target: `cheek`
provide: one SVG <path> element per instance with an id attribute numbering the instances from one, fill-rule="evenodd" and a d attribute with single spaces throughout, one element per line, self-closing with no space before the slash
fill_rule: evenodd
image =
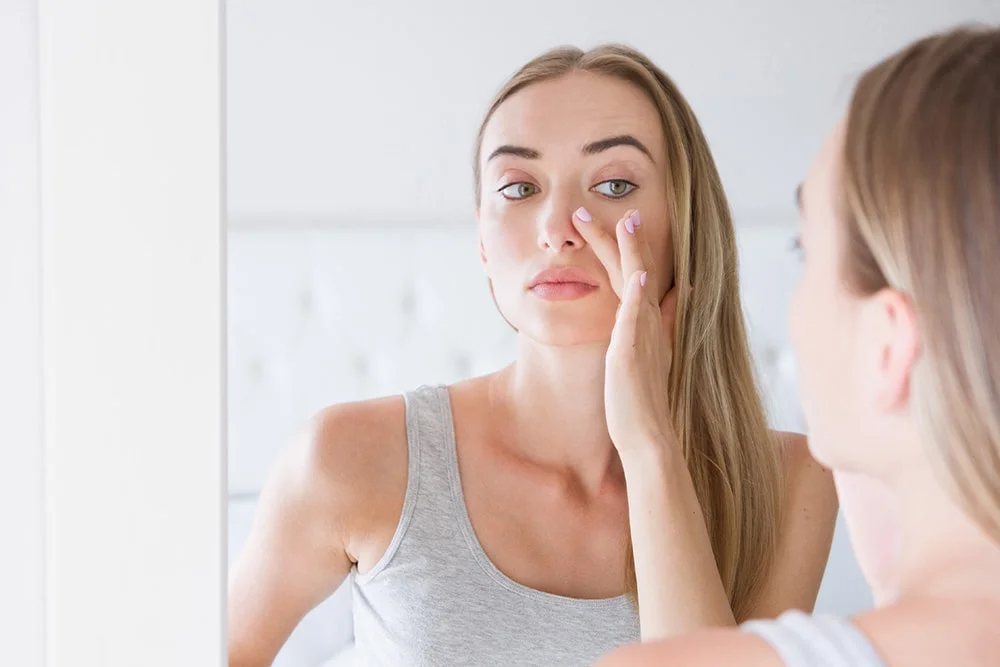
<path id="1" fill-rule="evenodd" d="M 484 271 L 491 284 L 494 299 L 502 314 L 509 319 L 516 318 L 516 305 L 525 276 L 524 260 L 525 254 L 516 237 L 506 232 L 508 228 L 496 220 L 482 222 L 480 226 L 480 238 L 484 260 Z"/>
<path id="2" fill-rule="evenodd" d="M 794 352 L 798 385 L 801 403 L 811 428 L 823 421 L 821 412 L 830 402 L 831 383 L 837 361 L 831 353 L 836 337 L 836 325 L 829 287 L 825 285 L 807 268 L 802 275 L 791 300 L 789 315 L 789 327 L 790 341 Z"/>
<path id="3" fill-rule="evenodd" d="M 514 235 L 510 233 L 512 226 L 503 224 L 501 220 L 491 220 L 480 224 L 480 238 L 484 255 L 487 274 L 492 280 L 503 280 L 510 270 L 511 266 L 517 262 L 518 252 L 517 240 Z"/>

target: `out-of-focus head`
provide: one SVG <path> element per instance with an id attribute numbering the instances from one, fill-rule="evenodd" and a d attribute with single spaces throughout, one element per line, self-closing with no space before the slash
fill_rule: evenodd
<path id="1" fill-rule="evenodd" d="M 1000 540 L 1000 301 L 997 297 L 1000 260 L 1000 30 L 964 27 L 917 41 L 869 70 L 856 87 L 847 116 L 826 141 L 800 191 L 804 272 L 792 305 L 790 325 L 814 456 L 832 467 L 887 478 L 908 467 L 930 465 L 944 485 L 985 529 Z"/>

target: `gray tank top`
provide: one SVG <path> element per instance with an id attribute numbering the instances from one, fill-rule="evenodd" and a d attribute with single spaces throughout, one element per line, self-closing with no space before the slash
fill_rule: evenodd
<path id="1" fill-rule="evenodd" d="M 409 458 L 408 482 L 400 522 L 386 553 L 370 571 L 352 575 L 355 644 L 352 652 L 354 664 L 369 666 L 443 667 L 585 666 L 617 646 L 640 639 L 638 613 L 627 596 L 593 600 L 569 598 L 533 589 L 511 580 L 495 567 L 482 549 L 469 520 L 459 477 L 452 412 L 447 388 L 425 386 L 404 395 Z"/>
<path id="2" fill-rule="evenodd" d="M 884 663 L 872 644 L 859 629 L 848 620 L 840 617 L 826 615 L 810 616 L 796 609 L 784 613 L 775 620 L 748 621 L 741 626 L 742 630 L 759 636 L 769 643 L 780 656 L 786 667 L 886 667 Z"/>

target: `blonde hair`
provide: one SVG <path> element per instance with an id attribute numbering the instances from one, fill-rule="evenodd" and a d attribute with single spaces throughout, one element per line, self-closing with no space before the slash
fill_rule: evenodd
<path id="1" fill-rule="evenodd" d="M 625 80 L 646 93 L 658 111 L 664 134 L 668 166 L 667 179 L 675 272 L 678 295 L 673 364 L 669 384 L 673 420 L 705 518 L 719 573 L 737 619 L 745 619 L 773 563 L 782 503 L 781 451 L 769 428 L 754 374 L 743 318 L 738 277 L 735 232 L 729 207 L 714 160 L 694 113 L 671 79 L 642 54 L 622 45 L 605 45 L 586 52 L 570 47 L 555 48 L 526 64 L 499 91 L 486 113 L 477 137 L 474 168 L 477 203 L 481 192 L 480 155 L 484 131 L 490 118 L 505 100 L 526 86 L 580 70 Z M 626 586 L 635 599 L 634 564 L 630 543 Z"/>
<path id="2" fill-rule="evenodd" d="M 851 290 L 866 296 L 884 289 L 898 290 L 910 299 L 921 334 L 922 353 L 914 369 L 911 385 L 914 412 L 925 435 L 927 452 L 942 482 L 989 535 L 1000 542 L 1000 305 L 997 279 L 1000 262 L 1000 29 L 963 27 L 920 40 L 873 67 L 860 79 L 850 104 L 842 164 L 843 215 L 845 228 L 844 276 Z"/>

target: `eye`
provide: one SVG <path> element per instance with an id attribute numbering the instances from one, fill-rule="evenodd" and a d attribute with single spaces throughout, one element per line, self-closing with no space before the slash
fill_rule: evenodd
<path id="1" fill-rule="evenodd" d="M 802 241 L 801 236 L 797 236 L 792 239 L 788 248 L 793 251 L 800 259 L 804 259 L 804 249 Z"/>
<path id="2" fill-rule="evenodd" d="M 512 200 L 519 200 L 524 199 L 538 193 L 538 187 L 528 182 L 517 182 L 505 186 L 498 191 L 507 199 Z"/>
<path id="3" fill-rule="evenodd" d="M 601 194 L 612 199 L 618 199 L 626 196 L 639 186 L 623 179 L 612 179 L 599 183 L 591 189 Z"/>

